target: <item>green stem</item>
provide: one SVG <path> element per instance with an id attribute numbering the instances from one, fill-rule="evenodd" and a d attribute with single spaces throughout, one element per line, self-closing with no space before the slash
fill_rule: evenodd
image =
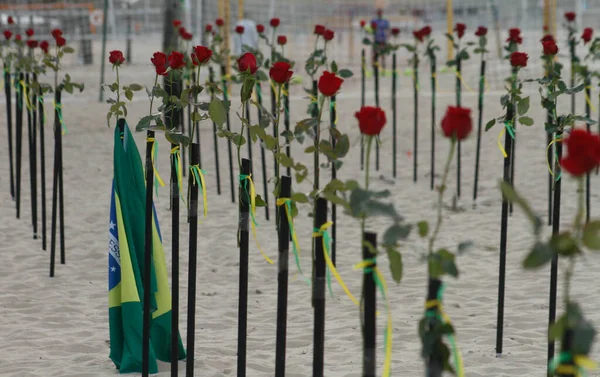
<path id="1" fill-rule="evenodd" d="M 451 142 L 451 145 L 448 157 L 445 166 L 442 179 L 442 183 L 438 189 L 438 195 L 437 218 L 436 225 L 429 241 L 428 252 L 430 256 L 433 252 L 434 244 L 439 233 L 443 219 L 442 215 L 443 205 L 443 196 L 446 188 L 446 184 L 450 168 L 450 165 L 452 161 L 456 146 L 457 141 L 454 137 Z"/>
<path id="2" fill-rule="evenodd" d="M 585 210 L 585 191 L 584 186 L 585 180 L 585 176 L 581 176 L 583 177 L 579 177 L 577 181 L 578 185 L 577 196 L 578 194 L 577 210 L 573 226 L 573 235 L 578 239 L 581 234 L 584 216 Z"/>
<path id="3" fill-rule="evenodd" d="M 195 133 L 199 122 L 193 122 L 191 133 L 190 142 L 193 142 Z M 200 73 L 201 65 L 199 61 L 197 72 L 196 81 L 195 83 L 196 87 L 195 91 L 199 87 L 200 77 Z M 196 113 L 198 109 L 198 104 L 197 106 L 198 100 L 198 92 L 195 92 L 194 99 L 195 104 L 194 105 L 194 113 Z"/>
<path id="4" fill-rule="evenodd" d="M 117 92 L 117 103 L 120 104 L 120 84 L 119 71 L 118 66 L 119 65 L 115 66 L 116 74 Z M 119 109 L 120 105 L 118 105 L 117 111 L 118 113 Z M 118 114 L 116 117 L 118 121 Z"/>
<path id="5" fill-rule="evenodd" d="M 367 144 L 366 155 L 365 178 L 365 191 L 368 191 L 369 187 L 370 162 L 370 158 L 372 143 L 374 137 L 372 136 L 367 136 Z M 363 216 L 361 220 L 361 239 L 363 236 L 365 231 L 366 225 L 366 216 Z"/>
<path id="6" fill-rule="evenodd" d="M 279 178 L 280 164 L 278 158 L 281 149 L 279 141 L 279 128 L 281 112 L 281 96 L 282 88 L 283 84 L 278 84 L 278 89 L 276 103 L 277 115 L 274 126 L 276 141 L 275 158 L 276 163 L 275 166 L 275 172 L 276 182 L 279 183 Z"/>
<path id="7" fill-rule="evenodd" d="M 149 111 L 149 115 L 152 115 L 152 111 L 154 98 L 154 88 L 156 87 L 158 80 L 158 74 L 156 74 L 154 83 L 151 95 L 150 106 Z"/>
<path id="8" fill-rule="evenodd" d="M 315 149 L 314 154 L 314 175 L 313 190 L 316 192 L 319 188 L 319 177 L 320 173 L 319 160 L 319 155 L 320 133 L 320 121 L 322 116 L 324 101 L 325 97 L 323 95 L 319 100 L 319 110 L 316 127 L 314 145 Z M 316 200 L 315 202 L 315 212 L 316 210 Z"/>

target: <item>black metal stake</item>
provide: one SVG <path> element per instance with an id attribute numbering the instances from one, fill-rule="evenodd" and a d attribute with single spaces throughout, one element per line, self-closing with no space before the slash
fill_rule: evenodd
<path id="1" fill-rule="evenodd" d="M 585 108 L 586 117 L 589 119 L 591 118 L 591 110 L 590 106 L 591 96 L 591 78 L 588 72 L 585 79 L 585 93 L 586 97 Z M 588 173 L 586 177 L 586 194 L 585 198 L 586 202 L 586 223 L 589 222 L 591 213 L 591 204 L 590 200 L 591 192 L 591 186 L 590 173 Z M 588 121 L 586 124 L 588 133 L 591 131 L 591 125 Z"/>
<path id="2" fill-rule="evenodd" d="M 461 81 L 462 73 L 462 59 L 458 56 L 456 60 L 457 68 L 456 86 L 456 90 L 457 108 L 462 106 L 461 100 L 462 94 L 462 85 Z M 461 194 L 461 140 L 458 140 L 457 145 L 457 198 L 460 198 Z"/>
<path id="3" fill-rule="evenodd" d="M 14 166 L 13 155 L 13 139 L 12 132 L 13 128 L 12 115 L 12 101 L 11 78 L 9 67 L 5 63 L 4 68 L 4 85 L 6 100 L 6 110 L 8 145 L 9 157 L 10 191 L 11 197 L 14 201 L 15 199 Z"/>
<path id="4" fill-rule="evenodd" d="M 240 250 L 239 271 L 239 290 L 238 313 L 238 332 L 237 355 L 237 377 L 246 377 L 247 342 L 247 322 L 248 300 L 248 280 L 249 258 L 249 238 L 250 216 L 250 189 L 248 179 L 240 179 L 239 194 L 239 246 Z M 241 175 L 248 176 L 252 173 L 251 168 L 251 161 L 247 159 L 242 159 Z"/>
<path id="5" fill-rule="evenodd" d="M 419 80 L 418 61 L 415 60 L 413 67 L 413 83 L 414 105 L 414 129 L 413 152 L 413 182 L 417 182 L 418 176 L 418 113 L 418 96 Z"/>
<path id="6" fill-rule="evenodd" d="M 498 298 L 497 313 L 496 353 L 498 358 L 502 354 L 503 340 L 504 301 L 505 295 L 506 256 L 508 232 L 508 213 L 509 205 L 508 200 L 503 194 L 501 220 L 500 249 L 499 272 Z M 510 184 L 510 165 L 512 160 L 510 155 L 513 151 L 512 146 L 512 138 L 509 132 L 505 132 L 505 136 L 504 147 L 508 155 L 504 158 L 503 181 Z M 507 105 L 507 114 L 506 119 L 510 120 L 514 118 L 514 104 Z"/>
<path id="7" fill-rule="evenodd" d="M 556 254 L 552 257 L 551 268 L 550 286 L 549 309 L 549 327 L 555 323 L 556 314 L 557 296 L 558 263 L 558 255 Z M 560 226 L 561 187 L 562 178 L 555 181 L 554 186 L 552 225 L 552 232 L 553 236 L 559 234 Z M 554 356 L 555 350 L 555 344 L 553 340 L 550 340 L 548 344 L 548 352 L 547 359 L 549 363 Z M 562 158 L 562 143 L 555 143 L 556 157 L 559 162 Z M 560 164 L 557 162 L 554 163 L 554 173 L 557 174 Z M 557 130 L 556 137 L 558 139 L 562 138 L 562 131 Z"/>
<path id="8" fill-rule="evenodd" d="M 289 267 L 289 252 L 290 230 L 285 208 L 286 203 L 278 207 L 279 214 L 278 239 L 278 263 L 277 306 L 277 319 L 275 365 L 275 376 L 282 377 L 286 376 L 285 375 L 287 320 L 288 289 Z M 291 178 L 288 176 L 281 176 L 281 183 L 280 198 L 291 198 Z"/>
<path id="9" fill-rule="evenodd" d="M 219 170 L 219 152 L 218 143 L 217 130 L 217 126 L 215 122 L 213 122 L 213 141 L 215 157 L 215 166 L 217 186 L 217 191 L 218 195 L 221 195 L 220 168 Z M 209 81 L 212 85 L 214 82 L 214 72 L 212 67 L 209 67 Z M 210 92 L 211 96 L 211 100 L 214 99 L 215 94 L 213 89 L 211 87 Z M 198 129 L 198 133 L 200 132 Z"/>
<path id="10" fill-rule="evenodd" d="M 37 93 L 33 92 L 31 96 L 31 111 L 30 146 L 30 170 L 31 183 L 32 215 L 33 235 L 33 239 L 37 239 L 38 233 L 37 188 L 37 105 Z M 37 82 L 37 76 L 34 72 L 32 76 L 32 82 Z"/>
<path id="11" fill-rule="evenodd" d="M 486 61 L 482 56 L 480 74 L 479 91 L 478 114 L 478 129 L 477 134 L 476 153 L 475 168 L 474 181 L 473 196 L 474 206 L 477 199 L 478 192 L 479 170 L 480 160 L 481 138 L 483 119 L 483 114 L 485 83 L 485 79 Z"/>
<path id="12" fill-rule="evenodd" d="M 253 156 L 251 136 L 250 128 L 248 126 L 247 131 L 247 138 L 248 154 L 248 158 L 251 162 L 251 164 L 253 160 Z M 249 102 L 246 102 L 245 107 L 245 115 L 247 120 L 250 125 L 251 123 L 251 117 L 250 106 Z"/>
<path id="13" fill-rule="evenodd" d="M 326 267 L 323 244 L 321 237 L 313 238 L 315 252 L 314 259 L 313 292 L 314 323 L 313 338 L 313 377 L 324 377 L 325 320 L 325 290 L 326 280 L 325 275 L 326 271 Z M 318 198 L 316 203 L 315 228 L 319 229 L 327 220 L 327 201 L 323 198 Z"/>
<path id="14" fill-rule="evenodd" d="M 45 135 L 44 133 L 45 119 L 44 100 L 43 95 L 40 95 L 38 103 L 39 120 L 40 150 L 41 191 L 41 205 L 42 217 L 41 221 L 42 229 L 42 249 L 47 250 L 47 214 L 46 191 L 46 182 L 45 159 Z"/>
<path id="15" fill-rule="evenodd" d="M 194 174 L 190 171 L 188 182 L 189 188 L 188 213 L 189 221 L 189 249 L 188 292 L 187 335 L 186 377 L 194 377 L 195 336 L 195 327 L 197 271 L 197 258 L 198 244 L 197 240 L 198 226 L 198 206 L 199 186 L 194 178 Z M 191 155 L 190 168 L 195 165 L 199 165 L 199 145 L 192 142 L 191 151 Z"/>
<path id="16" fill-rule="evenodd" d="M 392 57 L 392 116 L 393 148 L 392 158 L 393 176 L 395 179 L 397 176 L 397 114 L 396 99 L 397 83 L 396 60 L 396 53 L 394 53 Z"/>
<path id="17" fill-rule="evenodd" d="M 178 326 L 179 320 L 179 234 L 180 232 L 179 227 L 180 223 L 179 218 L 179 203 L 180 199 L 179 188 L 179 181 L 177 172 L 178 168 L 178 162 L 175 153 L 171 153 L 171 181 L 170 194 L 171 198 L 172 246 L 172 278 L 171 317 L 171 377 L 178 377 L 178 361 L 179 357 L 178 353 L 179 349 L 178 345 L 179 341 L 179 330 Z M 176 144 L 171 144 L 172 149 L 180 146 Z"/>
<path id="18" fill-rule="evenodd" d="M 376 315 L 377 311 L 376 306 L 376 291 L 375 274 L 374 270 L 376 266 L 374 256 L 368 246 L 363 245 L 362 250 L 362 254 L 363 260 L 371 260 L 372 264 L 369 268 L 371 272 L 365 272 L 363 276 L 363 290 L 364 296 L 362 308 L 363 336 L 363 377 L 376 377 Z M 363 237 L 364 241 L 376 249 L 376 233 L 364 232 Z"/>
<path id="19" fill-rule="evenodd" d="M 35 229 L 34 218 L 34 203 L 35 205 L 34 196 L 34 186 L 33 155 L 33 134 L 32 130 L 33 126 L 33 108 L 31 105 L 31 95 L 30 74 L 26 72 L 25 77 L 25 84 L 24 93 L 26 106 L 28 139 L 29 166 L 30 186 L 30 198 L 32 227 Z M 34 232 L 34 240 L 35 238 L 35 230 Z"/>
<path id="20" fill-rule="evenodd" d="M 265 152 L 265 149 L 261 147 L 260 149 L 261 153 L 262 170 L 263 184 L 263 191 L 264 199 L 265 203 L 268 203 L 268 188 L 267 165 Z M 257 100 L 258 104 L 262 107 L 262 94 L 260 82 L 257 82 L 255 87 L 257 96 Z M 269 220 L 269 207 L 265 205 L 265 212 L 266 220 Z M 258 121 L 260 125 L 262 121 L 262 113 L 259 109 L 258 114 Z"/>
<path id="21" fill-rule="evenodd" d="M 150 349 L 151 306 L 151 276 L 152 266 L 153 244 L 153 187 L 154 173 L 152 157 L 152 152 L 154 144 L 154 131 L 147 131 L 146 144 L 145 173 L 146 186 L 145 211 L 145 231 L 144 254 L 143 277 L 143 322 L 142 345 L 142 377 L 149 377 Z"/>
<path id="22" fill-rule="evenodd" d="M 441 362 L 443 356 L 439 350 L 434 348 L 431 356 L 426 359 L 426 377 L 442 377 L 443 370 L 443 366 Z M 429 278 L 428 282 L 427 301 L 438 300 L 438 293 L 442 286 L 442 281 L 437 279 Z M 440 325 L 439 320 L 437 316 L 439 307 L 435 306 L 427 309 L 427 325 L 426 330 L 430 331 L 434 328 Z"/>
<path id="23" fill-rule="evenodd" d="M 24 79 L 24 74 L 19 72 L 14 76 L 17 80 L 16 101 L 16 178 L 15 176 L 16 184 L 16 218 L 20 220 L 21 194 L 21 184 L 22 162 L 23 114 L 23 87 L 21 83 Z"/>
<path id="24" fill-rule="evenodd" d="M 55 106 L 54 110 L 55 114 L 54 131 L 55 145 L 54 162 L 53 185 L 52 211 L 51 226 L 51 250 L 50 273 L 50 277 L 54 277 L 56 247 L 56 237 L 57 225 L 59 228 L 60 242 L 61 264 L 65 264 L 64 233 L 64 205 L 63 194 L 62 171 L 63 167 L 62 148 L 62 125 L 61 90 L 55 91 Z"/>
<path id="25" fill-rule="evenodd" d="M 227 141 L 229 164 L 230 187 L 231 193 L 231 199 L 232 203 L 235 203 L 234 172 L 233 167 L 232 144 L 229 140 Z M 223 99 L 225 103 L 229 102 L 227 89 L 226 76 L 226 70 L 224 65 L 221 65 L 221 80 L 223 92 Z M 227 131 L 231 132 L 230 120 L 230 116 L 229 111 L 227 111 L 226 118 L 226 123 Z"/>

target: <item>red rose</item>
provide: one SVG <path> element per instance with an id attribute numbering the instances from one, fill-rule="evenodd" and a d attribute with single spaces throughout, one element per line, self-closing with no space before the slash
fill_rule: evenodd
<path id="1" fill-rule="evenodd" d="M 400 34 L 400 28 L 396 27 L 395 27 L 391 29 L 391 34 L 396 37 L 397 36 Z"/>
<path id="2" fill-rule="evenodd" d="M 566 20 L 569 22 L 573 22 L 576 18 L 576 13 L 574 12 L 566 12 L 564 15 Z"/>
<path id="3" fill-rule="evenodd" d="M 463 140 L 469 135 L 472 130 L 471 110 L 466 108 L 449 106 L 442 122 L 441 126 L 445 136 L 451 138 L 455 138 L 458 140 Z"/>
<path id="4" fill-rule="evenodd" d="M 34 49 L 34 48 L 38 47 L 38 42 L 36 40 L 30 39 L 31 40 L 27 40 L 27 45 L 30 49 Z"/>
<path id="5" fill-rule="evenodd" d="M 518 28 L 513 28 L 509 29 L 509 38 L 505 41 L 519 44 L 523 43 L 522 42 L 522 37 L 520 36 L 521 32 L 522 31 Z"/>
<path id="6" fill-rule="evenodd" d="M 323 36 L 326 30 L 326 29 L 324 25 L 315 25 L 314 32 L 314 34 Z"/>
<path id="7" fill-rule="evenodd" d="M 588 27 L 589 28 L 585 28 L 581 37 L 585 44 L 589 43 L 591 41 L 593 34 L 593 29 Z"/>
<path id="8" fill-rule="evenodd" d="M 551 40 L 547 41 L 542 42 L 543 48 L 543 54 L 545 55 L 552 56 L 557 54 L 559 50 L 557 45 L 556 45 L 555 41 Z"/>
<path id="9" fill-rule="evenodd" d="M 286 44 L 287 42 L 287 37 L 282 35 L 281 35 L 277 37 L 277 44 L 281 45 L 282 46 Z"/>
<path id="10" fill-rule="evenodd" d="M 20 34 L 18 34 L 15 36 L 15 40 L 17 41 L 21 41 L 22 39 Z"/>
<path id="11" fill-rule="evenodd" d="M 238 25 L 237 27 L 236 25 L 235 32 L 239 34 L 243 34 L 244 32 L 244 26 L 240 25 Z"/>
<path id="12" fill-rule="evenodd" d="M 57 39 L 58 37 L 62 37 L 63 33 L 61 29 L 53 29 L 51 32 L 52 35 L 54 39 Z"/>
<path id="13" fill-rule="evenodd" d="M 573 176 L 581 176 L 589 172 L 600 165 L 600 136 L 583 129 L 573 129 L 570 134 L 563 142 L 567 150 L 567 156 L 560 161 L 561 167 Z"/>
<path id="14" fill-rule="evenodd" d="M 363 28 L 366 26 L 366 20 L 362 19 L 361 21 L 360 19 L 360 27 Z"/>
<path id="15" fill-rule="evenodd" d="M 555 43 L 555 40 L 553 36 L 549 34 L 545 35 L 541 40 L 542 44 L 543 42 L 554 41 Z"/>
<path id="16" fill-rule="evenodd" d="M 9 16 L 7 20 L 8 24 L 11 25 L 15 23 L 15 22 L 12 16 Z"/>
<path id="17" fill-rule="evenodd" d="M 371 24 L 371 28 L 374 30 L 378 29 L 377 28 L 377 23 L 374 21 L 372 21 Z"/>
<path id="18" fill-rule="evenodd" d="M 114 50 L 109 53 L 109 62 L 115 66 L 119 66 L 125 62 L 125 58 L 123 54 L 120 50 Z"/>
<path id="19" fill-rule="evenodd" d="M 62 47 L 66 45 L 66 39 L 61 36 L 60 35 L 57 39 L 56 37 L 56 44 L 58 47 Z"/>
<path id="20" fill-rule="evenodd" d="M 360 132 L 364 135 L 374 136 L 379 134 L 386 123 L 386 117 L 385 113 L 381 108 L 369 106 L 365 106 L 360 109 L 360 111 L 355 113 L 355 117 L 358 119 Z"/>
<path id="21" fill-rule="evenodd" d="M 334 37 L 334 31 L 330 30 L 331 29 L 326 29 L 323 35 L 323 37 L 325 40 L 326 41 L 331 41 Z"/>
<path id="22" fill-rule="evenodd" d="M 211 24 L 207 24 L 205 27 L 205 32 L 208 33 L 212 32 L 213 28 Z"/>
<path id="23" fill-rule="evenodd" d="M 424 38 L 422 34 L 421 35 L 421 30 L 415 30 L 413 31 L 413 35 L 419 42 L 423 42 L 423 38 Z"/>
<path id="24" fill-rule="evenodd" d="M 255 74 L 258 69 L 257 62 L 255 56 L 251 53 L 246 52 L 248 53 L 245 53 L 237 60 L 238 66 L 239 71 L 242 72 L 250 71 L 251 74 Z"/>
<path id="25" fill-rule="evenodd" d="M 463 37 L 466 30 L 466 25 L 462 23 L 457 23 L 455 29 L 455 30 L 457 33 L 459 39 Z"/>
<path id="26" fill-rule="evenodd" d="M 284 84 L 288 82 L 292 78 L 293 72 L 290 68 L 292 67 L 286 62 L 275 62 L 269 72 L 270 78 L 278 84 Z"/>
<path id="27" fill-rule="evenodd" d="M 158 75 L 162 75 L 163 76 L 167 74 L 168 63 L 167 62 L 167 55 L 161 52 L 155 52 L 152 58 L 150 59 L 152 64 L 155 66 L 156 72 Z"/>
<path id="28" fill-rule="evenodd" d="M 186 30 L 185 27 L 180 27 L 179 30 L 179 34 L 182 39 L 187 40 L 191 40 L 193 37 L 193 35 Z"/>
<path id="29" fill-rule="evenodd" d="M 318 88 L 321 93 L 325 96 L 330 97 L 335 95 L 339 91 L 342 84 L 344 80 L 335 75 L 337 74 L 326 71 L 324 71 L 318 82 Z"/>
<path id="30" fill-rule="evenodd" d="M 259 23 L 256 27 L 258 33 L 260 34 L 264 33 L 265 27 L 264 25 L 260 24 Z"/>
<path id="31" fill-rule="evenodd" d="M 513 67 L 522 68 L 527 66 L 528 56 L 526 53 L 518 52 L 514 52 L 510 57 L 510 62 Z"/>
<path id="32" fill-rule="evenodd" d="M 186 64 L 184 59 L 184 55 L 178 51 L 172 51 L 170 55 L 168 57 L 168 62 L 170 68 L 175 70 L 183 68 Z"/>
<path id="33" fill-rule="evenodd" d="M 280 19 L 278 18 L 272 18 L 270 21 L 270 26 L 274 28 L 277 28 L 280 24 Z"/>
<path id="34" fill-rule="evenodd" d="M 34 30 L 30 28 L 25 31 L 27 32 L 25 32 L 28 37 L 32 37 L 34 34 Z"/>
<path id="35" fill-rule="evenodd" d="M 486 36 L 488 31 L 488 29 L 487 28 L 483 26 L 479 26 L 475 33 L 475 35 L 479 37 Z"/>
<path id="36" fill-rule="evenodd" d="M 173 20 L 173 22 L 172 23 L 175 28 L 179 28 L 181 26 L 182 22 L 179 20 Z"/>
<path id="37" fill-rule="evenodd" d="M 224 23 L 223 19 L 219 18 L 218 17 L 215 21 L 215 23 L 218 27 L 222 27 L 224 24 Z"/>
<path id="38" fill-rule="evenodd" d="M 209 48 L 202 46 L 195 46 L 191 55 L 192 61 L 194 65 L 196 65 L 201 64 L 199 65 L 207 64 L 210 60 L 211 57 L 213 53 Z"/>
<path id="39" fill-rule="evenodd" d="M 5 39 L 8 40 L 12 37 L 12 32 L 9 30 L 5 30 L 4 33 Z"/>
<path id="40" fill-rule="evenodd" d="M 427 37 L 431 34 L 432 30 L 433 29 L 429 26 L 426 26 L 421 29 L 421 35 L 422 33 L 423 37 Z"/>
<path id="41" fill-rule="evenodd" d="M 48 54 L 49 50 L 49 43 L 46 41 L 41 41 L 39 45 L 40 49 L 46 54 Z"/>

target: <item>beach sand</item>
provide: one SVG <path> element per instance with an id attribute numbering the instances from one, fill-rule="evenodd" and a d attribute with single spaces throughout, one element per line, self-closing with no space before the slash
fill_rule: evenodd
<path id="1" fill-rule="evenodd" d="M 64 172 L 66 265 L 57 264 L 55 278 L 48 278 L 49 253 L 41 250 L 41 240 L 32 240 L 27 143 L 23 142 L 22 219 L 15 220 L 14 202 L 10 199 L 8 153 L 5 145 L 0 150 L 0 269 L 0 375 L 8 377 L 101 377 L 119 374 L 108 357 L 107 240 L 112 166 L 113 130 L 106 127 L 107 104 L 97 103 L 97 73 L 74 67 L 70 75 L 88 86 L 82 95 L 64 95 L 64 118 L 69 132 L 64 137 Z M 480 196 L 475 209 L 472 204 L 476 133 L 462 144 L 462 197 L 458 202 L 458 211 L 444 210 L 444 222 L 437 245 L 454 251 L 461 241 L 472 240 L 475 247 L 457 258 L 460 279 L 447 278 L 444 303 L 457 331 L 457 342 L 463 354 L 467 377 L 545 375 L 549 285 L 549 266 L 533 272 L 523 270 L 521 263 L 534 241 L 529 222 L 518 208 L 509 220 L 505 306 L 504 357 L 497 358 L 495 350 L 501 199 L 497 181 L 501 179 L 503 159 L 498 144 L 499 125 L 482 136 Z M 198 246 L 195 371 L 197 376 L 216 377 L 236 375 L 238 276 L 238 250 L 236 246 L 237 206 L 231 203 L 226 142 L 219 140 L 222 194 L 217 196 L 211 123 L 201 123 L 202 166 L 207 172 L 209 216 L 198 227 Z M 389 121 L 382 135 L 380 171 L 371 170 L 373 188 L 390 190 L 392 202 L 408 222 L 434 221 L 436 192 L 429 189 L 431 97 L 425 83 L 419 106 L 419 182 L 412 182 L 413 146 L 413 101 L 408 79 L 403 77 L 398 96 L 398 178 L 392 179 L 392 131 L 389 77 L 382 79 L 381 105 L 386 109 Z M 423 376 L 417 324 L 423 314 L 426 288 L 425 242 L 415 233 L 401 246 L 405 274 L 399 286 L 392 281 L 385 256 L 377 259 L 388 283 L 393 323 L 392 371 L 395 376 Z M 274 376 L 277 268 L 265 262 L 252 239 L 250 249 L 247 376 Z M 329 377 L 361 376 L 362 365 L 359 311 L 334 281 L 334 297 L 327 296 L 325 375 Z M 516 186 L 547 222 L 547 168 L 542 113 L 536 88 L 531 85 L 533 127 L 518 127 Z M 312 312 L 309 287 L 298 277 L 289 286 L 287 357 L 287 377 L 304 377 L 312 374 Z M 338 127 L 350 135 L 352 148 L 337 176 L 341 179 L 365 179 L 359 167 L 359 135 L 353 113 L 360 107 L 360 81 L 358 75 L 346 82 L 338 101 Z M 355 295 L 359 296 L 363 274 L 351 267 L 361 259 L 359 223 L 338 213 L 337 265 L 341 276 Z M 572 298 L 580 303 L 591 322 L 600 323 L 600 304 L 596 284 L 600 258 L 587 252 L 578 262 L 572 286 Z M 185 211 L 181 213 L 180 329 L 185 343 L 187 302 L 188 232 Z M 311 225 L 305 205 L 296 221 L 303 271 L 310 272 Z M 168 189 L 161 188 L 156 203 L 169 271 L 171 234 Z M 263 209 L 257 210 L 258 242 L 269 257 L 277 257 L 277 242 L 273 220 L 265 221 Z M 564 176 L 561 229 L 571 225 L 576 206 L 576 188 L 572 178 Z M 154 73 L 147 63 L 122 68 L 122 81 L 150 85 Z M 307 100 L 299 86 L 292 90 L 291 112 L 292 124 L 306 117 Z M 46 150 L 48 213 L 50 219 L 53 143 L 50 125 L 46 126 Z M 449 143 L 436 127 L 436 183 L 449 149 Z M 455 103 L 452 80 L 445 81 L 438 99 L 437 125 L 447 105 Z M 163 179 L 169 178 L 168 144 L 160 134 L 157 167 Z M 138 119 L 148 113 L 148 103 L 144 98 L 129 105 L 128 123 L 133 130 Z M 501 114 L 498 91 L 486 94 L 484 122 Z M 384 357 L 383 337 L 385 308 L 379 295 L 378 341 L 378 372 Z M 600 214 L 599 176 L 592 175 L 592 216 Z M 452 163 L 445 206 L 451 206 L 456 184 L 456 162 Z M 466 91 L 463 101 L 477 119 L 477 95 Z M 263 190 L 260 160 L 254 157 L 254 175 L 258 193 Z M 368 226 L 381 237 L 389 222 L 376 218 Z M 294 146 L 291 154 L 311 167 L 311 158 L 303 153 L 305 146 Z M 0 140 L 6 144 L 5 104 L 0 107 Z M 559 265 L 559 303 L 562 303 L 564 265 Z M 239 102 L 232 102 L 232 129 L 240 129 L 233 111 L 239 111 Z M 141 152 L 144 156 L 144 134 L 135 134 Z M 374 103 L 371 81 L 367 92 L 367 103 Z M 569 101 L 561 98 L 560 110 L 568 111 Z M 600 361 L 600 351 L 595 346 L 591 357 Z M 169 376 L 168 365 L 163 365 L 159 376 Z M 267 164 L 272 175 L 273 157 L 268 156 Z M 305 183 L 294 190 L 309 191 Z M 468 77 L 476 88 L 476 74 Z M 295 266 L 290 262 L 290 275 L 295 275 Z M 107 82 L 112 82 L 113 76 L 108 69 Z M 271 216 L 275 204 L 270 194 Z M 583 95 L 577 105 L 583 111 Z"/>

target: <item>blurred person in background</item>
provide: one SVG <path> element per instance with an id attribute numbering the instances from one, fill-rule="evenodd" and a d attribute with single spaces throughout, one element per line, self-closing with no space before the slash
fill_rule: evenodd
<path id="1" fill-rule="evenodd" d="M 373 61 L 374 63 L 379 60 L 384 70 L 386 66 L 385 61 L 385 55 L 381 53 L 386 45 L 390 28 L 390 24 L 388 20 L 383 18 L 383 9 L 379 8 L 377 11 L 377 17 L 371 21 L 371 28 L 374 29 L 375 43 L 373 46 Z"/>
<path id="2" fill-rule="evenodd" d="M 232 53 L 236 56 L 240 56 L 246 52 L 251 52 L 257 50 L 258 48 L 259 37 L 256 26 L 257 26 L 255 22 L 251 19 L 250 14 L 245 12 L 244 18 L 238 21 L 235 27 L 234 32 L 234 42 Z M 239 26 L 243 27 L 243 33 L 238 33 L 237 30 Z"/>

